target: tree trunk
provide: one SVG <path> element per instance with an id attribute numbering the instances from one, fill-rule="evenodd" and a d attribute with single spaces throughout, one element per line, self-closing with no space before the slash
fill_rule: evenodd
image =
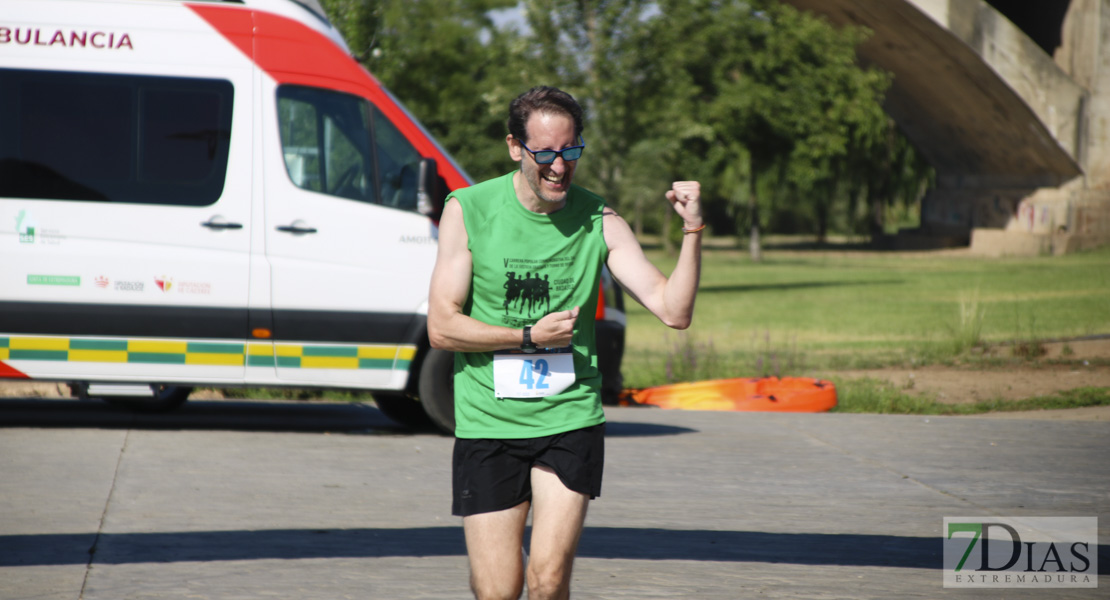
<path id="1" fill-rule="evenodd" d="M 671 232 L 672 219 L 675 213 L 673 209 L 668 205 L 665 210 L 661 235 L 663 248 L 668 256 L 672 255 L 676 252 L 671 238 L 670 230 Z"/>
<path id="2" fill-rule="evenodd" d="M 758 223 L 758 209 L 752 206 L 753 216 L 753 221 L 750 232 L 749 249 L 752 262 L 761 262 L 762 256 L 761 248 L 760 231 Z"/>
<path id="3" fill-rule="evenodd" d="M 644 232 L 643 227 L 643 218 L 644 202 L 641 194 L 637 194 L 634 203 L 634 223 L 633 227 L 636 237 L 642 240 Z"/>
<path id="4" fill-rule="evenodd" d="M 827 239 L 829 216 L 829 206 L 824 202 L 819 200 L 817 207 L 817 224 L 818 228 L 816 241 L 820 244 L 826 243 Z"/>
<path id="5" fill-rule="evenodd" d="M 884 199 L 875 194 L 876 196 L 870 199 L 871 207 L 871 215 L 869 231 L 871 238 L 873 242 L 879 240 L 885 233 L 885 204 Z"/>
<path id="6" fill-rule="evenodd" d="M 760 221 L 757 197 L 756 172 L 754 161 L 752 159 L 751 166 L 749 204 L 749 211 L 751 219 L 751 224 L 749 244 L 750 257 L 753 262 L 761 262 L 762 258 L 762 254 L 760 234 Z"/>

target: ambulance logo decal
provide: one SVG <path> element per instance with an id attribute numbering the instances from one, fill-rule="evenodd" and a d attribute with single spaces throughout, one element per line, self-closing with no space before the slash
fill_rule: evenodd
<path id="1" fill-rule="evenodd" d="M 173 286 L 173 279 L 162 275 L 162 277 L 155 277 L 154 280 L 159 289 L 165 292 L 169 292 Z"/>
<path id="2" fill-rule="evenodd" d="M 36 227 L 34 222 L 26 210 L 20 210 L 16 218 L 16 231 L 18 232 L 19 242 L 29 244 L 35 243 L 35 233 Z"/>

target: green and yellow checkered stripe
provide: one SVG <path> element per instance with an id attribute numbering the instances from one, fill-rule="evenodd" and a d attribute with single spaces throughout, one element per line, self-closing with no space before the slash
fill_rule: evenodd
<path id="1" fill-rule="evenodd" d="M 413 345 L 319 345 L 299 343 L 267 342 L 236 343 L 232 342 L 169 340 L 64 338 L 55 337 L 12 336 L 0 338 L 0 360 L 28 360 L 96 363 L 163 364 L 221 366 L 275 367 L 307 369 L 408 369 L 417 350 Z"/>
<path id="2" fill-rule="evenodd" d="M 276 361 L 276 366 L 286 368 L 367 369 L 385 369 L 396 368 L 407 369 L 415 354 L 415 347 L 407 346 L 319 346 L 283 343 L 275 343 L 272 352 L 261 351 L 260 354 L 272 363 Z M 248 364 L 254 366 L 255 353 L 252 349 Z"/>

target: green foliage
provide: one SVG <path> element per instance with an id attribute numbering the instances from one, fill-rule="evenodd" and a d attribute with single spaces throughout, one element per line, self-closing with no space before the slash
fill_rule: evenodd
<path id="1" fill-rule="evenodd" d="M 419 2 L 355 0 L 323 0 L 322 4 L 344 36 L 356 57 L 401 100 L 476 179 L 483 179 L 504 173 L 510 167 L 504 140 L 508 104 L 526 84 L 524 76 L 513 68 L 519 61 L 514 51 L 515 33 L 498 30 L 489 17 L 489 11 L 515 5 L 513 0 L 441 0 L 437 2 Z"/>
<path id="2" fill-rule="evenodd" d="M 670 209 L 662 196 L 673 180 L 697 178 L 684 162 L 683 141 L 692 135 L 712 136 L 691 111 L 689 97 L 693 92 L 683 72 L 654 59 L 662 45 L 652 37 L 651 24 L 659 20 L 653 3 L 640 0 L 607 1 L 531 0 L 522 3 L 532 33 L 526 58 L 536 79 L 566 88 L 584 105 L 588 117 L 586 158 L 579 163 L 578 182 L 601 193 L 610 204 L 627 215 L 639 232 L 647 222 L 655 232 L 662 224 L 660 218 Z"/>
<path id="3" fill-rule="evenodd" d="M 984 319 L 986 315 L 986 309 L 981 307 L 978 288 L 973 292 L 959 295 L 958 319 L 951 329 L 952 341 L 952 354 L 960 355 L 980 345 L 982 341 L 981 337 Z"/>
<path id="4" fill-rule="evenodd" d="M 504 143 L 508 102 L 519 93 L 537 84 L 556 85 L 574 94 L 587 109 L 587 151 L 578 168 L 578 182 L 598 192 L 627 217 L 638 233 L 663 231 L 670 208 L 661 195 L 675 179 L 699 179 L 712 231 L 726 234 L 760 227 L 760 213 L 773 230 L 824 235 L 831 230 L 880 232 L 891 221 L 883 213 L 915 205 L 931 173 L 880 108 L 889 75 L 856 64 L 854 49 L 867 32 L 852 28 L 837 30 L 818 18 L 771 0 L 449 0 L 434 3 L 379 0 L 323 0 L 323 5 L 346 38 L 356 57 L 389 87 L 477 180 L 511 170 Z M 497 27 L 490 14 L 495 10 L 516 10 L 522 25 Z"/>
<path id="5" fill-rule="evenodd" d="M 674 333 L 675 340 L 671 341 L 671 334 L 665 334 L 665 343 L 669 346 L 663 369 L 663 383 L 685 382 L 716 378 L 718 372 L 722 362 L 722 358 L 716 351 L 711 337 L 704 342 L 697 342 L 684 331 Z"/>
<path id="6" fill-rule="evenodd" d="M 907 393 L 886 382 L 869 378 L 850 379 L 832 378 L 837 390 L 838 404 L 832 412 L 858 413 L 941 415 L 974 415 L 1000 411 L 1019 411 L 1065 409 L 1110 405 L 1110 388 L 1100 387 L 1079 388 L 1052 395 L 1012 401 L 996 399 L 960 404 L 941 403 L 930 397 Z"/>
<path id="7" fill-rule="evenodd" d="M 785 343 L 773 338 L 769 331 L 753 331 L 746 347 L 737 347 L 730 342 L 722 343 L 723 349 L 716 344 L 711 333 L 703 339 L 684 330 L 676 333 L 663 330 L 661 345 L 638 350 L 626 357 L 622 370 L 627 386 L 639 388 L 683 382 L 740 377 L 790 376 L 806 372 L 806 352 L 792 339 Z"/>
<path id="8" fill-rule="evenodd" d="M 947 407 L 930 398 L 904 392 L 887 382 L 869 378 L 849 379 L 833 377 L 832 380 L 837 391 L 837 405 L 831 412 L 897 414 L 940 414 Z"/>
<path id="9" fill-rule="evenodd" d="M 750 338 L 750 349 L 747 355 L 748 372 L 761 377 L 771 376 L 780 377 L 805 372 L 805 355 L 798 347 L 796 339 L 792 337 L 787 345 L 783 345 L 773 339 L 770 331 L 765 330 L 761 332 L 753 332 Z"/>

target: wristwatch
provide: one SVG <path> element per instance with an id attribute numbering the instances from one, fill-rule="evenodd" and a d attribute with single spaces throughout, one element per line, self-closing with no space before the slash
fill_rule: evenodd
<path id="1" fill-rule="evenodd" d="M 526 353 L 534 353 L 537 349 L 531 338 L 531 326 L 525 326 L 523 329 L 523 340 L 520 349 Z"/>

